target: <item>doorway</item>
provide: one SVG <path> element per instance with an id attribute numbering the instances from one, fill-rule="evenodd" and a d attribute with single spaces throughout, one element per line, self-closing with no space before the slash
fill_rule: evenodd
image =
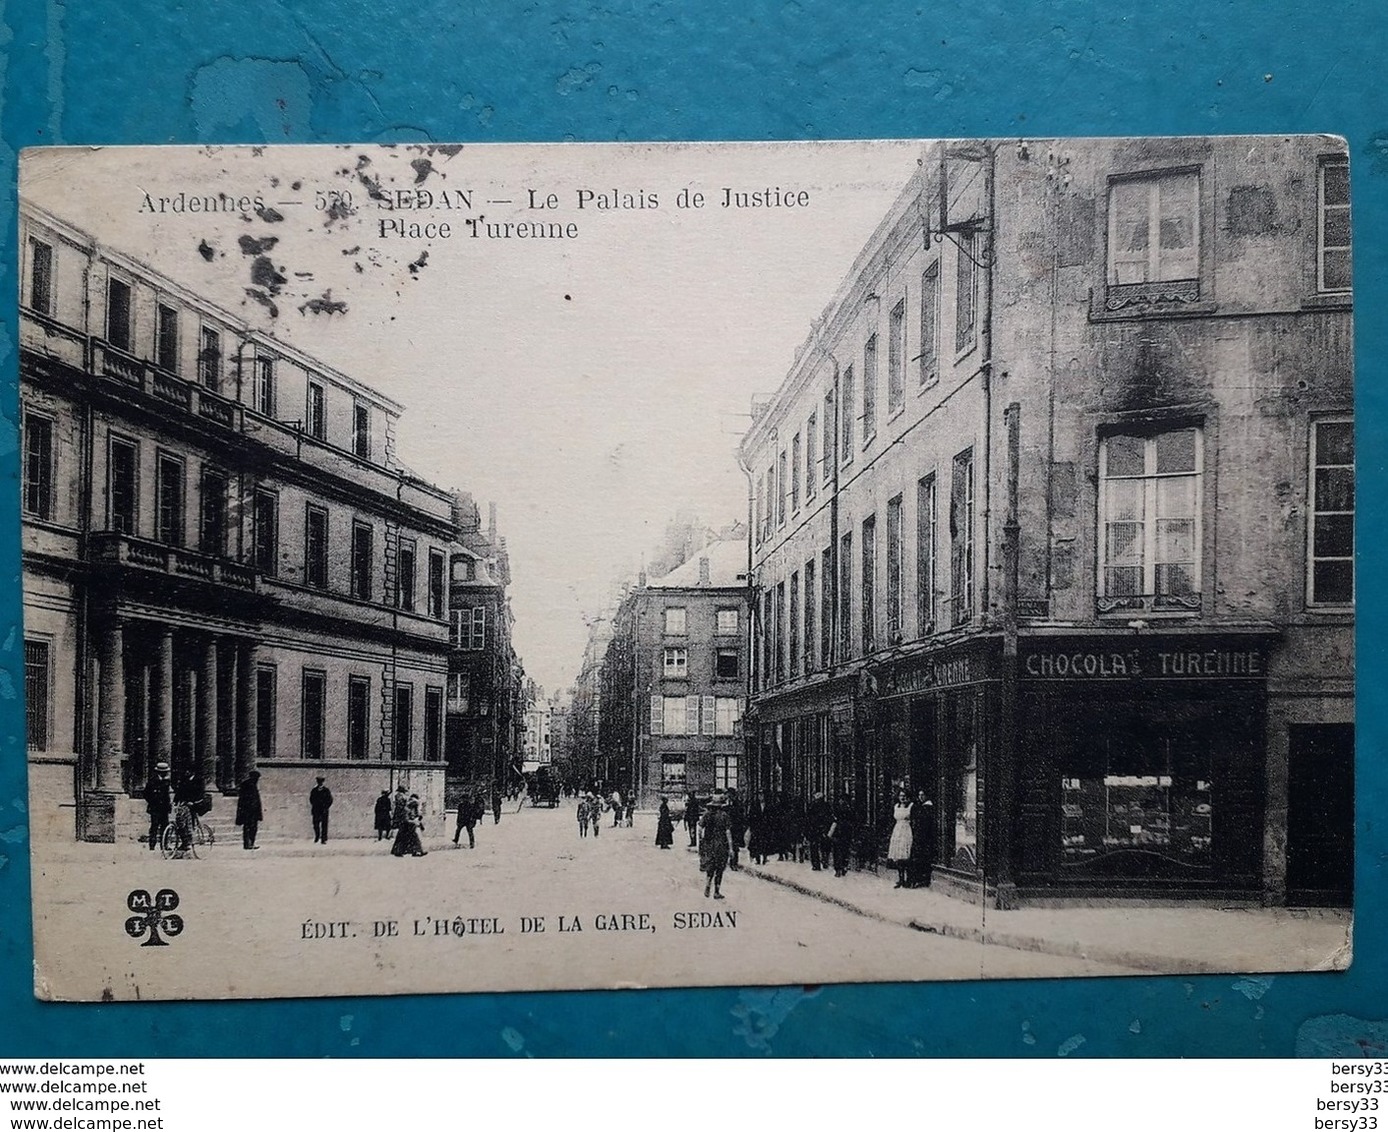
<path id="1" fill-rule="evenodd" d="M 1290 725 L 1289 730 L 1289 760 L 1286 885 L 1288 905 L 1353 906 L 1354 793 L 1353 788 L 1354 724 Z"/>

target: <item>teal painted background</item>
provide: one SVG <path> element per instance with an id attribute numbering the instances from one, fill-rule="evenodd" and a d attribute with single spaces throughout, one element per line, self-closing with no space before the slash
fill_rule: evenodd
<path id="1" fill-rule="evenodd" d="M 1382 385 L 1388 296 L 1388 90 L 1382 80 L 1388 9 L 1382 2 L 1301 4 L 1288 0 L 1004 3 L 1000 0 L 862 4 L 753 0 L 490 3 L 426 0 L 403 3 L 125 0 L 121 3 L 13 0 L 0 6 L 0 48 L 4 53 L 0 214 L 0 384 L 0 558 L 9 596 L 0 609 L 0 1056 L 321 1055 L 949 1054 L 1014 1056 L 1388 1054 L 1388 933 L 1385 733 L 1383 556 L 1388 493 L 1380 431 L 1388 422 Z M 14 164 L 18 147 L 37 144 L 409 141 L 683 140 L 1311 131 L 1346 134 L 1353 162 L 1361 488 L 1358 913 L 1355 966 L 1347 975 L 1144 979 L 303 1001 L 251 1004 L 53 1006 L 32 1001 L 19 612 L 14 293 Z"/>

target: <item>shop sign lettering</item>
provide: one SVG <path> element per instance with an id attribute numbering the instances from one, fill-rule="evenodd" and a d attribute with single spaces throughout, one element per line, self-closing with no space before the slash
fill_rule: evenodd
<path id="1" fill-rule="evenodd" d="M 890 671 L 879 680 L 880 693 L 887 696 L 910 694 L 934 689 L 968 685 L 987 678 L 984 668 L 975 657 L 967 654 L 951 658 L 936 659 L 903 671 Z"/>
<path id="2" fill-rule="evenodd" d="M 1202 679 L 1262 679 L 1266 674 L 1262 652 L 1256 649 L 1197 649 L 1160 647 L 1156 648 L 1119 650 L 1079 649 L 1052 649 L 1029 651 L 1022 658 L 1024 678 L 1047 680 Z"/>

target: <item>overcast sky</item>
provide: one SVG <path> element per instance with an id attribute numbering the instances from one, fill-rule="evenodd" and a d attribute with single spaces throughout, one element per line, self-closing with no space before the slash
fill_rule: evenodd
<path id="1" fill-rule="evenodd" d="M 422 147 L 165 148 L 31 151 L 22 169 L 22 195 L 403 404 L 397 450 L 401 462 L 429 481 L 472 492 L 482 509 L 495 500 L 511 556 L 517 648 L 531 676 L 552 693 L 575 677 L 586 635 L 584 617 L 601 609 L 616 577 L 635 570 L 677 508 L 693 508 L 712 526 L 745 518 L 747 486 L 733 456 L 753 395 L 777 389 L 800 343 L 915 167 L 921 144 L 900 142 L 682 146 L 480 146 L 449 152 Z M 476 239 L 464 221 L 480 215 L 492 222 L 554 221 L 578 227 L 573 239 Z M 265 253 L 278 273 L 277 316 L 246 294 L 255 258 L 239 248 L 242 236 L 278 241 Z M 179 193 L 260 197 L 282 216 L 170 211 Z M 752 191 L 774 188 L 809 193 L 808 207 L 721 208 L 723 187 Z M 367 181 L 386 192 L 421 189 L 434 194 L 433 208 L 388 211 L 368 196 Z M 405 231 L 382 238 L 380 224 L 451 224 L 451 238 Z M 317 193 L 351 192 L 349 216 L 319 211 Z M 659 207 L 598 209 L 616 193 Z M 680 189 L 704 192 L 703 210 L 677 208 Z M 555 210 L 526 208 L 532 188 L 539 203 L 557 196 Z"/>

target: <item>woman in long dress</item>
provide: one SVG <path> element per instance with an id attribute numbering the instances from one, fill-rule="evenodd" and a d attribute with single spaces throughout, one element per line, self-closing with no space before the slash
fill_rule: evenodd
<path id="1" fill-rule="evenodd" d="M 674 829 L 669 809 L 668 799 L 662 798 L 659 809 L 655 842 L 656 846 L 661 849 L 672 849 Z"/>
<path id="2" fill-rule="evenodd" d="M 713 899 L 725 899 L 721 893 L 721 882 L 730 857 L 730 823 L 724 800 L 716 795 L 709 803 L 699 820 L 699 856 L 701 869 L 706 875 L 705 897 L 709 897 L 711 887 Z"/>
<path id="3" fill-rule="evenodd" d="M 406 803 L 403 820 L 398 822 L 396 838 L 391 851 L 394 856 L 401 857 L 406 855 L 421 856 L 426 854 L 419 835 L 422 819 L 420 803 L 417 795 L 411 795 Z"/>
<path id="4" fill-rule="evenodd" d="M 902 788 L 898 793 L 893 815 L 895 823 L 891 835 L 887 851 L 888 862 L 896 868 L 899 878 L 894 888 L 902 888 L 907 886 L 913 840 L 911 827 L 912 805 L 908 793 Z"/>

